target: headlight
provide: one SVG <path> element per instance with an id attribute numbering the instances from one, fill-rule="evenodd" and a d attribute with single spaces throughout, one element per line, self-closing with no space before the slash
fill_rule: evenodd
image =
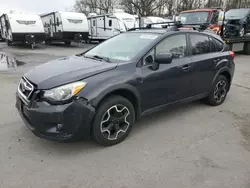
<path id="1" fill-rule="evenodd" d="M 45 90 L 43 96 L 43 98 L 45 98 L 51 101 L 65 101 L 70 99 L 82 90 L 86 85 L 86 83 L 84 82 L 76 82 L 74 83 L 73 83 L 65 85 L 49 90 Z"/>

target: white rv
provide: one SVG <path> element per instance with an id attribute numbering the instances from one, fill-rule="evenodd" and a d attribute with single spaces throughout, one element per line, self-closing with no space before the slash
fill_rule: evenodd
<path id="1" fill-rule="evenodd" d="M 143 24 L 141 24 L 145 27 L 148 25 L 146 24 L 156 23 L 169 22 L 173 22 L 173 20 L 167 19 L 166 19 L 159 17 L 150 16 L 148 17 L 142 17 L 142 20 Z M 159 28 L 163 28 L 161 27 L 165 25 L 163 24 L 158 24 L 160 25 L 155 25 L 152 27 Z"/>
<path id="2" fill-rule="evenodd" d="M 29 14 L 3 14 L 0 18 L 0 25 L 1 35 L 3 39 L 9 45 L 13 43 L 25 43 L 31 45 L 32 49 L 34 47 L 36 43 L 43 42 L 45 39 L 45 34 L 43 25 L 41 19 L 39 15 Z"/>
<path id="3" fill-rule="evenodd" d="M 101 15 L 94 15 L 92 14 L 89 18 L 88 16 L 89 30 L 90 28 L 89 35 L 89 40 L 95 40 L 100 41 L 108 39 L 123 32 L 125 32 L 129 29 L 136 27 L 138 27 L 138 23 L 135 16 L 124 12 L 114 12 L 116 13 Z"/>
<path id="4" fill-rule="evenodd" d="M 41 15 L 42 20 L 44 25 L 46 36 L 46 42 L 49 43 L 56 41 L 65 42 L 65 44 L 70 45 L 72 41 L 79 43 L 83 40 L 87 40 L 89 31 L 88 25 L 87 18 L 83 13 L 67 12 L 54 12 L 50 13 Z"/>

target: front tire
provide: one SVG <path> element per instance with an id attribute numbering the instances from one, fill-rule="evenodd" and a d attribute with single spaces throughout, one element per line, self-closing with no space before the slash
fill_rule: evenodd
<path id="1" fill-rule="evenodd" d="M 128 136 L 131 131 L 135 121 L 135 111 L 133 105 L 126 99 L 120 96 L 111 96 L 103 101 L 100 105 L 99 109 L 97 109 L 97 111 L 92 127 L 92 138 L 99 144 L 105 146 L 110 146 L 115 145 L 121 142 Z"/>
<path id="2" fill-rule="evenodd" d="M 225 76 L 221 75 L 216 79 L 216 80 L 213 86 L 213 88 L 211 94 L 208 96 L 207 101 L 209 105 L 214 106 L 218 106 L 224 103 L 225 100 L 227 96 L 227 94 L 229 90 L 229 82 L 227 78 Z"/>

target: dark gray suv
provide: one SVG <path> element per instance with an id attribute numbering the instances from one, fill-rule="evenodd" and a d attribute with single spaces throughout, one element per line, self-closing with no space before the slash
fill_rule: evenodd
<path id="1" fill-rule="evenodd" d="M 219 36 L 211 33 L 177 29 L 148 29 L 144 28 L 120 34 L 81 54 L 52 61 L 34 68 L 23 76 L 18 87 L 16 101 L 16 106 L 23 120 L 30 130 L 38 136 L 49 139 L 63 141 L 79 137 L 84 138 L 92 137 L 98 143 L 107 146 L 116 144 L 124 140 L 129 134 L 137 120 L 146 115 L 173 104 L 188 102 L 201 99 L 205 99 L 210 105 L 216 106 L 223 103 L 230 88 L 234 73 L 234 55 L 224 43 Z"/>

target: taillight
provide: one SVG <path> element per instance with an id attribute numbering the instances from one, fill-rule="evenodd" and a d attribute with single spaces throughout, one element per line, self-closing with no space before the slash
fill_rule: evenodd
<path id="1" fill-rule="evenodd" d="M 235 53 L 233 51 L 229 51 L 229 55 L 232 57 L 233 61 L 235 57 Z"/>

